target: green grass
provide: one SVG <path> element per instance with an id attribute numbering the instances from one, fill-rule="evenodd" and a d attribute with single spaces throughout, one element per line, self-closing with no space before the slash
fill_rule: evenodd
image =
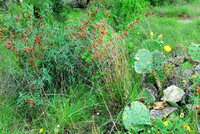
<path id="1" fill-rule="evenodd" d="M 159 17 L 168 17 L 185 18 L 193 18 L 198 17 L 200 16 L 199 3 L 199 2 L 200 1 L 196 0 L 192 2 L 187 4 L 183 3 L 171 4 L 167 6 L 158 6 L 154 7 L 150 6 L 149 8 L 146 8 L 146 15 L 156 14 Z"/>
<path id="2" fill-rule="evenodd" d="M 143 39 L 147 39 L 150 38 L 150 32 L 152 31 L 154 34 L 154 38 L 156 38 L 161 34 L 163 34 L 163 38 L 162 41 L 163 41 L 165 45 L 169 45 L 169 46 L 173 47 L 176 45 L 181 44 L 185 46 L 189 45 L 189 42 L 193 42 L 198 44 L 200 42 L 199 35 L 200 37 L 200 32 L 198 29 L 198 27 L 200 27 L 199 23 L 200 19 L 193 20 L 195 21 L 191 23 L 182 23 L 178 22 L 176 18 L 172 18 L 164 17 L 160 18 L 154 15 L 153 15 L 144 19 L 144 20 L 141 24 L 141 32 Z"/>
<path id="3" fill-rule="evenodd" d="M 20 117 L 21 116 L 17 113 L 18 111 L 16 110 L 17 108 L 15 104 L 15 103 L 14 99 L 6 97 L 3 96 L 5 95 L 1 95 L 0 98 L 0 133 L 8 133 L 6 132 L 13 133 L 19 133 L 20 129 L 23 129 L 23 126 L 27 125 L 26 124 L 26 120 Z"/>

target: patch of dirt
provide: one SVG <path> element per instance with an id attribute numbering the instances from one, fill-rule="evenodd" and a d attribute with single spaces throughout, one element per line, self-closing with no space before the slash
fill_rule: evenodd
<path id="1" fill-rule="evenodd" d="M 181 19 L 182 20 L 178 20 L 178 22 L 183 23 L 190 23 L 194 21 L 189 19 L 185 20 Z"/>

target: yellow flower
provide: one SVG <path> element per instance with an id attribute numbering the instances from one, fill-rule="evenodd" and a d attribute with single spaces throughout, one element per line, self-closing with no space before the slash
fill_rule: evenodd
<path id="1" fill-rule="evenodd" d="M 157 37 L 161 39 L 163 38 L 163 35 L 161 34 Z"/>
<path id="2" fill-rule="evenodd" d="M 151 36 L 153 36 L 153 32 L 151 30 L 150 35 Z"/>
<path id="3" fill-rule="evenodd" d="M 148 133 L 151 133 L 150 129 L 149 131 L 148 129 Z"/>
<path id="4" fill-rule="evenodd" d="M 42 133 L 43 132 L 43 128 L 42 127 L 39 131 L 39 133 Z"/>
<path id="5" fill-rule="evenodd" d="M 0 29 L 1 32 L 3 30 L 1 29 Z"/>
<path id="6" fill-rule="evenodd" d="M 150 108 L 151 108 L 151 106 L 147 106 Z"/>
<path id="7" fill-rule="evenodd" d="M 181 30 L 181 27 L 180 28 Z"/>
<path id="8" fill-rule="evenodd" d="M 164 123 L 165 126 L 168 126 L 168 122 L 166 120 Z"/>
<path id="9" fill-rule="evenodd" d="M 171 51 L 171 47 L 167 45 L 165 46 L 164 47 L 164 48 L 166 52 L 170 52 Z"/>
<path id="10" fill-rule="evenodd" d="M 137 32 L 137 34 L 140 34 L 140 32 Z"/>
<path id="11" fill-rule="evenodd" d="M 147 62 L 148 65 L 150 62 Z"/>
<path id="12" fill-rule="evenodd" d="M 193 78 L 196 78 L 196 75 L 193 75 Z"/>
<path id="13" fill-rule="evenodd" d="M 179 90 L 175 90 L 178 92 L 179 92 Z"/>
<path id="14" fill-rule="evenodd" d="M 127 118 L 126 114 L 124 117 L 125 118 Z"/>
<path id="15" fill-rule="evenodd" d="M 183 118 L 184 118 L 184 113 L 180 113 L 180 117 Z"/>
<path id="16" fill-rule="evenodd" d="M 191 131 L 190 127 L 188 126 L 187 125 L 187 130 Z"/>
<path id="17" fill-rule="evenodd" d="M 181 81 L 184 83 L 187 81 L 185 80 Z"/>

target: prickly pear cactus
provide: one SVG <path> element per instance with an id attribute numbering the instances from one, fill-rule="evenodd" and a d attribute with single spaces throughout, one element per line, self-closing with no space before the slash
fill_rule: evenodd
<path id="1" fill-rule="evenodd" d="M 123 113 L 123 123 L 126 129 L 130 131 L 132 130 L 133 131 L 137 131 L 137 132 L 142 130 L 144 127 L 144 125 L 150 125 L 152 124 L 150 120 L 150 116 L 148 111 L 144 104 L 143 104 L 140 102 L 137 101 L 133 102 L 130 106 L 126 106 Z"/>
<path id="2" fill-rule="evenodd" d="M 173 126 L 171 122 L 169 121 L 167 121 L 163 122 L 160 118 L 156 118 L 155 121 L 155 127 L 161 131 L 163 133 L 169 133 L 167 132 L 171 130 Z"/>
<path id="3" fill-rule="evenodd" d="M 150 89 L 143 89 L 143 91 L 140 96 L 145 98 L 145 105 L 149 105 L 147 106 L 152 105 L 153 105 L 155 101 L 155 97 L 153 95 L 149 90 Z"/>
<path id="4" fill-rule="evenodd" d="M 152 51 L 152 68 L 158 71 L 162 70 L 164 65 L 164 57 L 166 56 L 162 55 L 164 54 L 158 51 L 154 51 L 153 53 Z"/>
<path id="5" fill-rule="evenodd" d="M 178 107 L 178 104 L 175 102 L 171 101 L 167 101 L 167 103 L 173 107 Z"/>
<path id="6" fill-rule="evenodd" d="M 174 64 L 166 63 L 164 66 L 163 71 L 164 73 L 167 77 L 172 76 L 174 75 L 174 71 L 175 65 Z"/>
<path id="7" fill-rule="evenodd" d="M 188 46 L 188 53 L 190 58 L 195 61 L 200 62 L 200 44 L 189 43 L 191 44 Z"/>
<path id="8" fill-rule="evenodd" d="M 176 57 L 180 57 L 184 58 L 188 55 L 187 54 L 183 45 L 176 45 L 174 49 L 173 55 L 174 59 Z"/>
<path id="9" fill-rule="evenodd" d="M 140 74 L 143 73 L 150 73 L 151 71 L 151 66 L 152 58 L 151 54 L 148 50 L 144 49 L 140 50 L 139 50 L 136 55 L 135 58 L 137 60 L 134 64 L 135 71 Z"/>

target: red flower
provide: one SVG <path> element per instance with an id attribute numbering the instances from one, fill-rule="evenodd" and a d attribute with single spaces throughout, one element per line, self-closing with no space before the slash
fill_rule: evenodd
<path id="1" fill-rule="evenodd" d="M 103 30 L 102 29 L 101 34 L 105 34 L 105 30 Z"/>
<path id="2" fill-rule="evenodd" d="M 98 24 L 99 29 L 101 26 L 101 24 Z"/>
<path id="3" fill-rule="evenodd" d="M 139 23 L 139 20 L 136 20 L 136 23 Z"/>
<path id="4" fill-rule="evenodd" d="M 67 27 L 65 25 L 65 30 L 67 30 Z"/>
<path id="5" fill-rule="evenodd" d="M 101 25 L 106 26 L 106 22 L 102 22 L 104 23 Z"/>
<path id="6" fill-rule="evenodd" d="M 200 89 L 197 89 L 197 93 L 200 94 Z"/>

